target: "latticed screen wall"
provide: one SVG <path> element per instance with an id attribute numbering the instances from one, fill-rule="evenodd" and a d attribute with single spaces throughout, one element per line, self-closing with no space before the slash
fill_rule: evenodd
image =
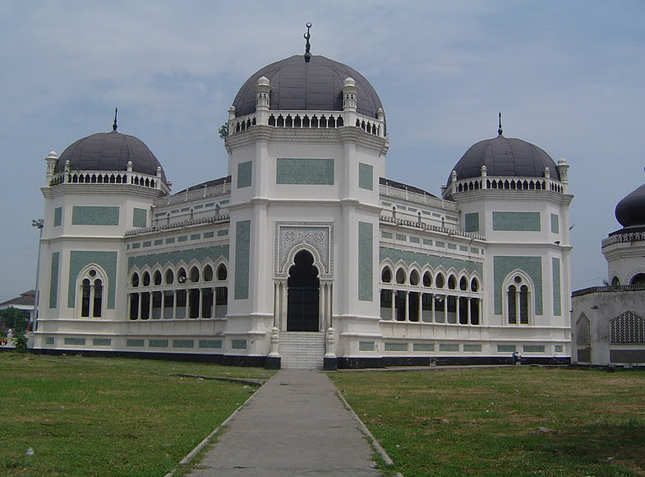
<path id="1" fill-rule="evenodd" d="M 645 344 L 645 319 L 637 315 L 630 311 L 627 311 L 610 322 L 610 342 L 613 344 Z"/>

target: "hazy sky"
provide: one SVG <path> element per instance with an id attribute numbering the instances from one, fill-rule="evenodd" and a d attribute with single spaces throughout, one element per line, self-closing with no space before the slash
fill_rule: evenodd
<path id="1" fill-rule="evenodd" d="M 352 66 L 372 82 L 384 105 L 390 138 L 387 166 L 387 177 L 439 194 L 453 166 L 474 142 L 496 136 L 498 111 L 503 113 L 504 136 L 521 138 L 540 146 L 556 160 L 564 156 L 570 165 L 569 189 L 575 196 L 570 213 L 571 230 L 573 290 L 600 284 L 607 272 L 599 241 L 620 227 L 613 215 L 617 201 L 645 182 L 645 157 L 638 147 L 644 136 L 645 1 L 426 1 L 262 1 L 226 2 L 198 1 L 41 1 L 3 0 L 0 5 L 0 139 L 1 153 L 0 302 L 34 287 L 38 235 L 30 220 L 43 216 L 44 157 L 52 150 L 59 154 L 73 141 L 91 134 L 111 130 L 114 108 L 119 107 L 119 131 L 143 139 L 161 162 L 176 191 L 202 181 L 226 175 L 226 153 L 217 132 L 239 87 L 252 73 L 269 63 L 304 51 L 305 22 L 312 22 L 312 52 Z"/>

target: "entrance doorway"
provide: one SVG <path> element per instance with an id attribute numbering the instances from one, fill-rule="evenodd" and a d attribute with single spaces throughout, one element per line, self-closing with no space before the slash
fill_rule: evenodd
<path id="1" fill-rule="evenodd" d="M 294 259 L 294 264 L 289 270 L 287 297 L 287 331 L 304 331 L 315 332 L 319 331 L 319 302 L 320 300 L 318 270 L 313 265 L 314 260 L 312 254 L 304 250 L 297 253 Z"/>

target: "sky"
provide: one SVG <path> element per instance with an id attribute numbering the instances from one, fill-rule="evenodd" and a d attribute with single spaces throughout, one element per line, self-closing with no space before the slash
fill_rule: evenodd
<path id="1" fill-rule="evenodd" d="M 645 182 L 643 145 L 645 101 L 645 1 L 550 0 L 404 1 L 255 1 L 234 2 L 147 0 L 86 1 L 4 0 L 0 4 L 0 202 L 0 302 L 34 288 L 39 234 L 30 221 L 43 217 L 44 159 L 51 150 L 59 154 L 76 139 L 111 130 L 115 107 L 119 109 L 119 131 L 142 139 L 159 159 L 175 191 L 227 174 L 225 150 L 217 132 L 238 89 L 255 71 L 272 62 L 304 52 L 305 23 L 311 22 L 312 52 L 352 66 L 371 82 L 385 107 L 390 144 L 385 170 L 388 178 L 419 187 L 437 195 L 456 162 L 473 143 L 497 136 L 497 114 L 502 111 L 504 136 L 524 139 L 543 148 L 556 162 L 563 156 L 569 164 L 569 192 L 575 196 L 570 209 L 573 290 L 602 284 L 608 273 L 599 242 L 620 226 L 613 215 L 616 203 Z"/>

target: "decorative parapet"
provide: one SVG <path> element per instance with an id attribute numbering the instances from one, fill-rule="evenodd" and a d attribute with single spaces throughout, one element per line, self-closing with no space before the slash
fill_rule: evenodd
<path id="1" fill-rule="evenodd" d="M 596 286 L 574 291 L 572 293 L 572 297 L 577 297 L 595 293 L 625 292 L 638 291 L 645 291 L 645 284 L 640 285 L 629 285 L 607 286 Z"/>
<path id="2" fill-rule="evenodd" d="M 451 229 L 418 221 L 403 219 L 397 219 L 392 217 L 380 216 L 380 221 L 396 225 L 416 228 L 421 230 L 439 232 L 450 236 L 454 236 L 477 240 L 486 241 L 485 237 L 480 235 L 462 231 L 461 230 Z"/>
<path id="3" fill-rule="evenodd" d="M 403 188 L 390 186 L 386 184 L 380 184 L 379 189 L 380 195 L 395 198 L 401 199 L 419 204 L 422 204 L 434 206 L 442 206 L 446 204 L 445 200 L 440 199 L 433 195 L 428 193 L 422 193 L 424 194 Z M 456 203 L 454 208 L 457 208 Z"/>
<path id="4" fill-rule="evenodd" d="M 278 128 L 309 129 L 331 129 L 346 126 L 355 126 L 370 134 L 380 137 L 385 137 L 384 117 L 376 119 L 353 112 L 347 111 L 275 111 L 269 110 L 261 115 L 256 112 L 245 116 L 229 118 L 229 135 L 235 135 L 246 131 L 257 124 L 262 124 Z M 261 116 L 266 116 L 266 121 L 262 121 Z"/>
<path id="5" fill-rule="evenodd" d="M 133 185 L 153 189 L 161 190 L 167 193 L 171 189 L 162 181 L 160 171 L 156 176 L 128 171 L 127 172 L 113 171 L 65 171 L 63 172 L 51 175 L 48 185 L 51 187 L 61 184 L 122 184 Z"/>
<path id="6" fill-rule="evenodd" d="M 190 220 L 186 220 L 162 225 L 128 230 L 125 234 L 125 237 L 130 237 L 163 231 L 198 225 L 221 223 L 230 221 L 230 216 L 226 214 L 212 216 Z"/>
<path id="7" fill-rule="evenodd" d="M 617 243 L 630 243 L 637 242 L 645 240 L 645 231 L 641 231 L 639 232 L 617 233 L 606 238 L 601 241 L 601 248 Z"/>
<path id="8" fill-rule="evenodd" d="M 480 177 L 476 177 L 453 181 L 449 186 L 451 194 L 479 190 L 491 189 L 492 190 L 539 190 L 550 191 L 560 193 L 566 193 L 566 188 L 564 183 L 547 177 L 542 178 L 530 177 L 510 177 L 504 176 L 494 177 L 485 175 Z"/>
<path id="9" fill-rule="evenodd" d="M 187 189 L 176 194 L 156 199 L 154 202 L 154 206 L 159 207 L 167 206 L 208 197 L 220 196 L 230 194 L 231 190 L 231 186 L 230 181 L 221 184 L 213 185 L 191 190 Z"/>

